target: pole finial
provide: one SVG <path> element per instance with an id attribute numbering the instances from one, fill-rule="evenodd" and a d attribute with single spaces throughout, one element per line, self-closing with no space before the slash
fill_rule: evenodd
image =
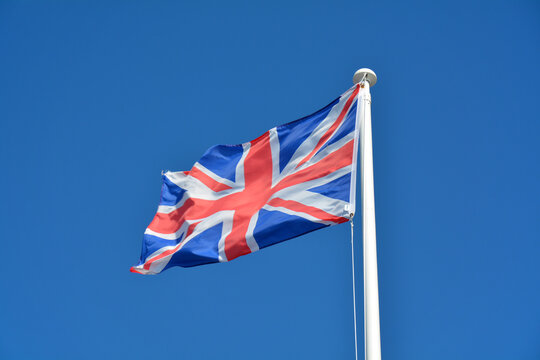
<path id="1" fill-rule="evenodd" d="M 366 79 L 369 83 L 370 87 L 371 87 L 375 85 L 377 81 L 377 77 L 375 73 L 371 69 L 365 68 L 363 68 L 356 71 L 353 77 L 353 83 L 356 84 L 361 82 Z"/>

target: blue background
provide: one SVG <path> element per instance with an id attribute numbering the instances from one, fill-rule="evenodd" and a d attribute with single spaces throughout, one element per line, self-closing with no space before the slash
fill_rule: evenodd
<path id="1" fill-rule="evenodd" d="M 150 278 L 128 272 L 139 256 L 143 231 L 152 218 L 160 197 L 160 170 L 188 170 L 210 145 L 249 141 L 269 128 L 315 112 L 350 87 L 352 74 L 359 67 L 372 67 L 380 77 L 372 92 L 382 343 L 383 359 L 540 359 L 540 125 L 538 109 L 540 78 L 540 4 L 536 1 L 346 1 L 190 2 L 156 1 L 0 2 L 0 218 L 1 232 L 0 359 L 354 359 L 349 229 L 347 224 L 318 231 L 225 264 L 172 269 Z M 358 307 L 362 310 L 361 229 L 356 230 Z"/>

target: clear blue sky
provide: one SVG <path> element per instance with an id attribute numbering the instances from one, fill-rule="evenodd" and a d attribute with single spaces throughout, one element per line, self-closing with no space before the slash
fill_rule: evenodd
<path id="1" fill-rule="evenodd" d="M 372 89 L 375 175 L 383 359 L 540 359 L 540 118 L 538 108 L 540 97 L 540 4 L 536 1 L 271 1 L 263 2 L 91 1 L 1 1 L 0 6 L 0 207 L 2 263 L 0 286 L 0 359 L 354 359 L 349 229 L 347 224 L 321 230 L 228 263 L 186 269 L 175 268 L 150 278 L 128 272 L 138 260 L 143 232 L 153 216 L 160 198 L 160 170 L 187 170 L 211 144 L 247 142 L 272 127 L 314 112 L 348 89 L 355 69 L 368 66 L 379 74 L 379 83 Z M 358 308 L 363 308 L 361 260 L 357 268 Z M 360 241 L 356 258 L 361 259 Z"/>

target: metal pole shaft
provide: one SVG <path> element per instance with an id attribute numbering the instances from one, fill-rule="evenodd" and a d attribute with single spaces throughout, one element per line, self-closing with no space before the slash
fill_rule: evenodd
<path id="1" fill-rule="evenodd" d="M 361 168 L 361 190 L 362 204 L 363 238 L 364 282 L 365 349 L 365 356 L 366 360 L 381 360 L 379 308 L 378 283 L 376 237 L 374 191 L 373 168 L 372 141 L 371 114 L 371 106 L 370 85 L 369 81 L 365 81 L 359 95 L 359 111 L 361 111 L 360 136 Z"/>
<path id="2" fill-rule="evenodd" d="M 353 305 L 354 332 L 355 350 L 355 360 L 358 360 L 358 355 L 357 334 L 357 322 L 356 317 L 357 319 L 356 310 L 356 297 L 355 267 L 354 244 L 354 225 L 352 217 L 350 220 L 351 230 L 351 245 L 352 271 Z"/>

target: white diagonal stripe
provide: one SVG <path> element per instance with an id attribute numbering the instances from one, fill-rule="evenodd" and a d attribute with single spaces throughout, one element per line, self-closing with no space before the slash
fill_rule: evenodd
<path id="1" fill-rule="evenodd" d="M 354 139 L 354 131 L 345 136 L 334 143 L 327 146 L 321 150 L 309 160 L 296 169 L 291 172 L 293 174 L 310 166 L 313 165 L 322 160 L 329 155 L 334 152 L 341 149 L 341 148 Z"/>
<path id="2" fill-rule="evenodd" d="M 235 183 L 229 179 L 223 178 L 211 171 L 198 162 L 196 162 L 193 167 L 196 168 L 214 180 L 220 183 L 224 184 L 228 186 L 233 187 L 235 186 Z"/>
<path id="3" fill-rule="evenodd" d="M 150 266 L 149 273 L 158 273 L 162 271 L 174 254 L 181 250 L 192 239 L 203 232 L 216 225 L 223 223 L 220 243 L 227 236 L 228 236 L 232 229 L 232 218 L 234 211 L 230 210 L 217 212 L 206 218 L 196 225 L 194 231 L 179 244 L 175 246 L 169 246 L 161 248 L 146 258 L 146 263 L 165 251 L 177 248 L 173 253 L 155 261 Z M 219 261 L 227 261 L 226 257 L 222 259 L 221 250 L 219 256 Z"/>
<path id="4" fill-rule="evenodd" d="M 307 191 L 303 191 L 299 192 L 295 191 L 289 192 L 283 192 L 278 198 L 284 200 L 292 200 L 303 204 L 304 205 L 314 207 L 322 210 L 332 215 L 340 217 L 344 217 L 349 213 L 345 211 L 345 207 L 349 203 L 342 200 L 331 198 L 321 194 L 313 192 Z"/>
<path id="5" fill-rule="evenodd" d="M 269 139 L 271 151 L 272 161 L 272 187 L 280 180 L 280 145 L 276 127 L 269 130 Z"/>
<path id="6" fill-rule="evenodd" d="M 324 185 L 345 175 L 351 172 L 351 165 L 347 165 L 323 177 L 304 182 L 294 185 L 288 187 L 274 193 L 270 199 L 281 196 L 281 194 L 291 191 L 292 192 L 297 191 L 295 192 L 307 190 L 312 188 Z"/>
<path id="7" fill-rule="evenodd" d="M 256 241 L 253 234 L 258 218 L 259 212 L 257 211 L 251 218 L 248 227 L 247 232 L 245 237 L 246 239 L 247 244 L 251 251 L 252 252 L 258 251 L 259 249 L 258 243 Z"/>
<path id="8" fill-rule="evenodd" d="M 297 149 L 291 158 L 291 160 L 282 171 L 282 176 L 286 176 L 288 174 L 309 154 L 313 151 L 321 138 L 337 119 L 337 118 L 343 109 L 351 92 L 354 91 L 354 86 L 341 96 L 340 100 L 331 110 L 325 119 L 321 121 L 321 122 Z"/>
<path id="9" fill-rule="evenodd" d="M 238 188 L 243 189 L 245 185 L 244 170 L 244 162 L 249 152 L 251 147 L 251 143 L 247 142 L 242 144 L 243 149 L 243 153 L 241 158 L 238 163 L 236 168 L 235 181 L 236 185 L 234 185 Z"/>
<path id="10" fill-rule="evenodd" d="M 284 207 L 278 206 L 272 206 L 267 204 L 263 206 L 263 209 L 270 211 L 277 211 L 285 213 L 289 215 L 297 216 L 313 222 L 320 223 L 328 225 L 334 225 L 335 223 L 331 221 L 325 221 L 317 218 L 309 214 L 302 212 L 298 211 L 294 211 Z"/>

